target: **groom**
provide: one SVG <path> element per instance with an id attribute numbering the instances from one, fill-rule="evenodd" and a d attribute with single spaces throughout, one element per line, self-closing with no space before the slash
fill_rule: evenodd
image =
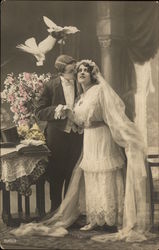
<path id="1" fill-rule="evenodd" d="M 49 159 L 47 174 L 49 176 L 50 188 L 51 211 L 55 211 L 59 206 L 61 202 L 62 198 L 62 188 L 65 181 L 65 185 L 64 194 L 66 193 L 72 172 L 75 165 L 80 155 L 82 146 L 83 136 L 72 130 L 73 125 L 67 117 L 65 117 L 65 111 L 64 109 L 66 105 L 72 108 L 76 97 L 77 97 L 77 88 L 76 84 L 74 80 L 74 70 L 76 61 L 71 57 L 67 55 L 60 55 L 55 62 L 55 67 L 60 75 L 56 79 L 52 79 L 45 85 L 44 90 L 37 105 L 36 114 L 39 119 L 43 121 L 47 121 L 46 134 L 46 141 L 48 146 L 51 151 L 51 155 Z"/>

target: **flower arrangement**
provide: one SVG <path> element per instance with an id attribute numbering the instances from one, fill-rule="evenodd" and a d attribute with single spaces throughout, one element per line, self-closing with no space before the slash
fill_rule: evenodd
<path id="1" fill-rule="evenodd" d="M 10 110 L 14 113 L 13 118 L 14 122 L 17 127 L 17 131 L 20 137 L 31 140 L 38 140 L 45 141 L 44 135 L 38 126 L 35 121 L 34 111 L 36 104 L 36 102 L 39 98 L 43 90 L 44 84 L 50 80 L 51 74 L 43 74 L 39 76 L 35 73 L 28 73 L 24 72 L 24 73 L 19 74 L 17 78 L 13 73 L 7 75 L 7 77 L 4 82 L 4 89 L 1 93 L 2 102 L 6 102 L 10 104 Z"/>
<path id="2" fill-rule="evenodd" d="M 49 74 L 43 74 L 39 76 L 35 73 L 28 73 L 24 72 L 24 73 L 19 74 L 17 78 L 13 73 L 7 75 L 7 77 L 4 82 L 4 89 L 1 94 L 2 102 L 6 102 L 10 104 L 10 109 L 14 114 L 13 118 L 14 122 L 17 126 L 24 125 L 29 125 L 34 115 L 35 102 L 37 101 L 39 97 L 42 92 L 44 85 L 50 78 L 52 76 L 48 73 Z"/>

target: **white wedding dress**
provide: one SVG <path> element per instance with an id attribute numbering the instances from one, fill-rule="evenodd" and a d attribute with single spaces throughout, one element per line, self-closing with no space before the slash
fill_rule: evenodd
<path id="1" fill-rule="evenodd" d="M 78 217 L 82 213 L 86 211 L 88 222 L 95 222 L 99 225 L 106 223 L 109 225 L 118 225 L 122 224 L 122 228 L 119 232 L 112 234 L 106 234 L 92 237 L 93 240 L 104 242 L 108 240 L 113 240 L 140 241 L 147 240 L 146 236 L 151 227 L 149 185 L 145 162 L 145 149 L 141 135 L 134 123 L 129 120 L 125 114 L 125 107 L 121 99 L 105 81 L 99 73 L 98 78 L 99 84 L 91 87 L 81 98 L 75 106 L 74 113 L 75 120 L 77 124 L 84 127 L 84 138 L 83 153 L 77 163 L 73 172 L 67 193 L 57 212 L 51 218 L 39 223 L 22 224 L 18 229 L 12 230 L 12 233 L 17 236 L 28 234 L 33 235 L 43 235 L 61 237 L 68 233 L 67 229 Z M 125 167 L 125 158 L 120 147 L 124 147 L 127 160 L 126 179 L 124 180 L 126 184 L 124 189 L 122 172 Z M 84 187 L 84 176 L 86 182 Z"/>
<path id="2" fill-rule="evenodd" d="M 125 157 L 121 149 L 114 141 L 107 123 L 105 115 L 102 111 L 103 103 L 102 85 L 98 84 L 91 87 L 83 95 L 82 93 L 80 100 L 76 104 L 74 110 L 74 121 L 80 126 L 84 127 L 83 156 L 82 160 L 79 166 L 84 171 L 85 189 L 86 212 L 87 218 L 87 223 L 94 225 L 96 224 L 101 226 L 105 224 L 112 226 L 113 225 L 121 226 L 122 221 L 124 198 L 123 169 L 125 166 Z"/>

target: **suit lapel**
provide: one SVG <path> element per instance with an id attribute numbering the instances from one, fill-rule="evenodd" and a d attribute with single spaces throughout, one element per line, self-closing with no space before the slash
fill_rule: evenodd
<path id="1" fill-rule="evenodd" d="M 60 78 L 59 89 L 59 97 L 60 95 L 61 104 L 66 105 L 66 102 L 63 89 L 61 81 L 61 80 Z"/>
<path id="2" fill-rule="evenodd" d="M 60 77 L 59 77 L 56 83 L 56 96 L 58 103 L 65 105 L 66 105 L 66 102 L 63 89 Z"/>

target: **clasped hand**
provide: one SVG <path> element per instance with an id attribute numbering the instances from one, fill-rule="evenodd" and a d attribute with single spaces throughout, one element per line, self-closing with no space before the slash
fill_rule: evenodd
<path id="1" fill-rule="evenodd" d="M 73 121 L 73 112 L 71 108 L 70 108 L 66 105 L 59 104 L 56 108 L 55 111 L 54 118 L 57 119 L 64 119 L 68 118 Z"/>

